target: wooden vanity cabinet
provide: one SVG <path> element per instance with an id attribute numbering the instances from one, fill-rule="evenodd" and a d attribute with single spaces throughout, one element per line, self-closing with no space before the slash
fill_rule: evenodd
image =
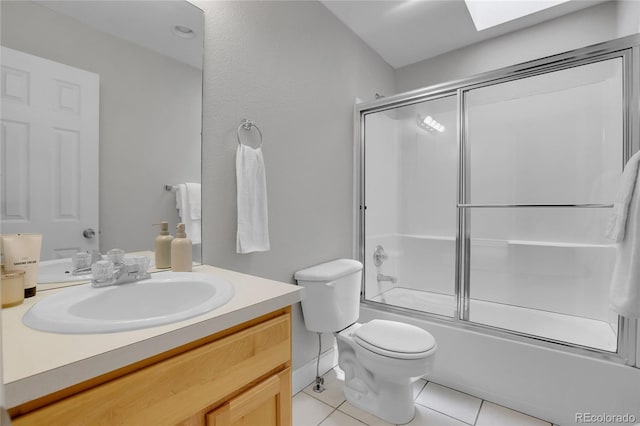
<path id="1" fill-rule="evenodd" d="M 15 426 L 65 425 L 154 425 L 213 426 L 237 425 L 248 426 L 291 426 L 291 311 L 289 307 L 201 340 L 165 353 L 51 396 L 10 409 Z"/>

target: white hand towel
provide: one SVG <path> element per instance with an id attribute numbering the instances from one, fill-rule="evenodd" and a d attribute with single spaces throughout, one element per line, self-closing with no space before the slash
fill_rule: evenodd
<path id="1" fill-rule="evenodd" d="M 640 318 L 640 187 L 638 171 L 638 164 L 640 160 L 640 153 L 636 153 L 629 161 L 624 170 L 620 189 L 616 203 L 619 207 L 614 207 L 615 221 L 607 232 L 607 237 L 617 240 L 617 255 L 610 288 L 610 306 L 621 315 L 632 318 Z"/>
<path id="2" fill-rule="evenodd" d="M 187 197 L 190 210 L 190 215 L 191 219 L 196 220 L 201 220 L 201 184 L 197 183 L 186 183 L 187 193 Z"/>
<path id="3" fill-rule="evenodd" d="M 640 150 L 628 161 L 624 168 L 619 189 L 615 201 L 611 218 L 606 231 L 606 237 L 617 242 L 622 241 L 624 237 L 631 201 L 636 185 L 640 161 Z"/>
<path id="4" fill-rule="evenodd" d="M 265 170 L 263 154 L 261 148 L 256 149 L 239 143 L 236 154 L 237 200 L 237 228 L 236 251 L 242 254 L 261 251 L 268 251 L 270 248 L 268 228 L 268 213 Z"/>
<path id="5" fill-rule="evenodd" d="M 181 218 L 184 214 L 188 209 L 187 189 L 185 184 L 178 184 L 175 191 L 176 197 L 176 207 Z"/>
<path id="6" fill-rule="evenodd" d="M 189 185 L 196 185 L 200 186 L 200 184 L 191 184 L 187 183 L 185 184 L 178 184 L 176 191 L 176 205 L 180 217 L 180 221 L 185 224 L 185 230 L 187 237 L 191 240 L 193 244 L 201 244 L 201 219 L 192 219 L 192 208 L 190 204 L 190 199 L 192 199 L 189 192 Z M 198 206 L 200 202 L 200 198 L 198 194 L 197 200 Z"/>

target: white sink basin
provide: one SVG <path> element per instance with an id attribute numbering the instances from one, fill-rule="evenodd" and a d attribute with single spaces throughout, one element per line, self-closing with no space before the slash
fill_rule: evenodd
<path id="1" fill-rule="evenodd" d="M 164 272 L 155 274 L 150 279 L 122 285 L 99 288 L 94 288 L 89 284 L 67 288 L 36 303 L 23 317 L 24 325 L 42 331 L 72 334 L 85 334 L 119 332 L 155 326 L 179 321 L 203 314 L 226 304 L 234 295 L 233 285 L 224 279 L 211 274 L 193 273 Z"/>

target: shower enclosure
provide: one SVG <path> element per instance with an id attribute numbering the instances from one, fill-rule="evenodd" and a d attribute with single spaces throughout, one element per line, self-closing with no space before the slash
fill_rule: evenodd
<path id="1" fill-rule="evenodd" d="M 362 302 L 413 315 L 422 315 L 485 332 L 628 362 L 635 345 L 636 323 L 609 310 L 608 288 L 616 254 L 615 245 L 604 237 L 624 164 L 639 147 L 638 102 L 639 37 L 633 36 L 465 79 L 357 105 L 356 126 L 359 258 L 365 265 Z"/>

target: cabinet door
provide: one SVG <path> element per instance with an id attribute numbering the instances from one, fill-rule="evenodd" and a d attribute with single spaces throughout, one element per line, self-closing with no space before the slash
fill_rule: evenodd
<path id="1" fill-rule="evenodd" d="M 207 414 L 206 419 L 207 426 L 291 426 L 291 376 L 290 367 L 285 370 L 259 383 L 226 403 L 221 407 Z"/>

